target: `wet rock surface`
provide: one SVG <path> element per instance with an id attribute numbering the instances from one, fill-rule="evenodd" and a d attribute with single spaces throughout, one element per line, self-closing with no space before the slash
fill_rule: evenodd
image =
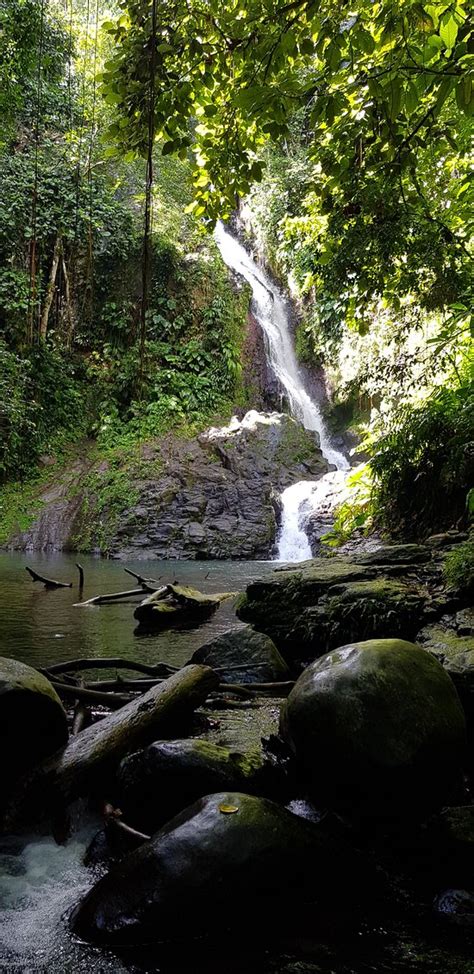
<path id="1" fill-rule="evenodd" d="M 312 795 L 319 805 L 327 805 L 354 819 L 378 821 L 422 817 L 448 800 L 460 773 L 465 748 L 465 719 L 455 688 L 439 663 L 417 646 L 401 640 L 380 639 L 350 644 L 333 651 L 312 664 L 303 672 L 282 708 L 281 732 L 292 748 L 301 766 Z"/>
<path id="2" fill-rule="evenodd" d="M 241 619 L 269 635 L 287 660 L 309 660 L 351 640 L 396 636 L 412 640 L 420 627 L 420 621 L 439 610 L 432 588 L 438 581 L 440 566 L 432 562 L 428 548 L 416 545 L 392 545 L 354 555 L 312 559 L 297 566 L 282 566 L 264 580 L 251 583 L 238 605 L 237 613 Z"/>
<path id="3" fill-rule="evenodd" d="M 436 898 L 434 908 L 437 914 L 446 922 L 459 926 L 474 929 L 474 892 L 456 889 L 450 889 L 445 891 Z"/>
<path id="4" fill-rule="evenodd" d="M 133 478 L 133 487 L 139 498 L 122 513 L 118 522 L 107 522 L 108 510 L 101 511 L 102 530 L 107 530 L 109 553 L 121 558 L 220 559 L 264 559 L 272 556 L 277 531 L 280 492 L 297 480 L 316 480 L 330 469 L 321 452 L 317 434 L 308 431 L 286 414 L 252 412 L 240 422 L 234 421 L 221 430 L 211 430 L 192 439 L 170 435 L 148 443 L 142 449 L 139 468 Z M 88 497 L 86 522 L 81 529 L 80 500 L 85 497 L 78 473 L 68 521 L 66 497 L 69 482 L 66 476 L 60 499 L 66 506 L 59 530 L 55 529 L 57 492 L 44 497 L 44 506 L 38 521 L 12 541 L 12 547 L 27 548 L 39 546 L 60 549 L 73 548 L 84 531 L 88 538 L 95 536 L 90 523 L 94 515 L 94 496 Z M 83 473 L 90 475 L 96 469 L 89 463 Z M 106 473 L 107 461 L 102 461 L 101 472 Z"/>
<path id="5" fill-rule="evenodd" d="M 56 692 L 46 677 L 27 665 L 8 658 L 0 658 L 0 738 L 2 742 L 0 765 L 3 787 L 1 797 L 5 797 L 5 786 L 9 784 L 21 774 L 46 757 L 52 754 L 67 742 L 68 732 L 66 713 Z"/>
<path id="6" fill-rule="evenodd" d="M 121 861 L 92 889 L 73 914 L 72 930 L 84 939 L 103 944 L 145 943 L 179 938 L 184 941 L 204 934 L 218 936 L 227 928 L 245 928 L 246 934 L 289 913 L 297 902 L 327 900 L 337 894 L 340 900 L 344 881 L 347 891 L 354 882 L 356 867 L 347 850 L 339 848 L 313 824 L 264 799 L 233 792 L 223 792 L 204 798 L 172 820 L 141 848 Z"/>
<path id="7" fill-rule="evenodd" d="M 124 760 L 118 771 L 118 802 L 126 821 L 134 827 L 151 834 L 185 808 L 206 795 L 225 790 L 237 791 L 270 796 L 282 789 L 282 775 L 265 757 L 261 747 L 242 753 L 206 741 L 190 739 L 155 743 Z"/>
<path id="8" fill-rule="evenodd" d="M 474 726 L 474 608 L 463 608 L 456 613 L 443 615 L 438 621 L 425 627 L 418 633 L 417 640 L 430 654 L 440 661 L 454 683 L 465 708 L 469 724 Z"/>
<path id="9" fill-rule="evenodd" d="M 291 676 L 289 668 L 271 639 L 263 633 L 257 632 L 249 625 L 239 629 L 230 630 L 200 648 L 192 655 L 191 662 L 202 663 L 218 670 L 222 682 L 233 683 L 254 683 L 275 682 L 289 680 Z"/>

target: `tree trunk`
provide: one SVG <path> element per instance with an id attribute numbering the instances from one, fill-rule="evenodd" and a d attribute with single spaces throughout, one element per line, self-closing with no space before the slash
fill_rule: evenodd
<path id="1" fill-rule="evenodd" d="M 56 279 L 61 253 L 61 241 L 59 235 L 55 242 L 46 296 L 40 322 L 40 336 L 41 340 L 45 339 L 47 334 L 50 311 L 54 296 L 55 290 Z"/>
<path id="2" fill-rule="evenodd" d="M 74 334 L 74 317 L 71 299 L 71 290 L 69 277 L 65 261 L 64 254 L 62 254 L 61 259 L 62 272 L 64 280 L 65 296 L 66 336 L 66 343 L 69 348 L 71 346 Z"/>
<path id="3" fill-rule="evenodd" d="M 117 766 L 124 756 L 172 732 L 183 733 L 183 724 L 194 710 L 204 702 L 208 694 L 217 688 L 219 680 L 214 671 L 204 666 L 190 665 L 183 668 L 161 684 L 124 706 L 119 710 L 71 738 L 68 744 L 20 781 L 14 793 L 10 797 L 2 816 L 2 828 L 9 830 L 16 826 L 37 823 L 46 817 L 60 813 L 75 799 L 90 794 L 104 796 Z"/>

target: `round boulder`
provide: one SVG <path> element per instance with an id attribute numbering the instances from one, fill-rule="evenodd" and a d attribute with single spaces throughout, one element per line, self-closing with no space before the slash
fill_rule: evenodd
<path id="1" fill-rule="evenodd" d="M 26 664 L 7 658 L 0 658 L 0 739 L 2 743 L 0 765 L 3 783 L 8 783 L 64 745 L 68 738 L 68 732 L 66 715 L 58 695 L 48 680 L 40 673 Z"/>
<path id="2" fill-rule="evenodd" d="M 287 665 L 270 637 L 254 630 L 250 625 L 241 628 L 227 631 L 215 639 L 199 648 L 193 655 L 190 662 L 202 664 L 218 669 L 222 682 L 241 683 L 286 681 L 290 679 L 290 673 Z"/>
<path id="3" fill-rule="evenodd" d="M 443 804 L 458 776 L 465 746 L 465 718 L 454 685 L 439 663 L 417 645 L 397 639 L 381 639 L 349 644 L 329 653 L 312 664 L 303 672 L 282 708 L 280 726 L 282 734 L 293 750 L 303 770 L 309 790 L 316 803 L 326 805 L 354 819 L 392 819 L 418 817 Z"/>
<path id="4" fill-rule="evenodd" d="M 267 800 L 233 792 L 224 792 L 205 797 L 173 819 L 140 848 L 117 863 L 90 891 L 71 916 L 71 928 L 80 938 L 100 944 L 136 944 L 177 939 L 182 942 L 203 935 L 219 936 L 230 927 L 236 928 L 239 935 L 249 938 L 254 931 L 271 929 L 274 921 L 287 923 L 290 911 L 305 901 L 328 903 L 328 897 L 335 897 L 339 908 L 346 891 L 353 904 L 354 884 L 360 889 L 360 859 L 319 830 L 317 826 Z"/>

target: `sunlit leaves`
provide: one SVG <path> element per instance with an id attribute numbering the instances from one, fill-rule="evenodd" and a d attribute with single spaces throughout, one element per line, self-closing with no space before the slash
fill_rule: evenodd
<path id="1" fill-rule="evenodd" d="M 404 2 L 401 11 L 388 0 L 374 4 L 368 0 L 357 0 L 345 18 L 330 0 L 322 0 L 315 14 L 307 0 L 287 4 L 284 0 L 248 0 L 243 6 L 232 0 L 208 4 L 198 0 L 164 0 L 160 3 L 156 40 L 151 37 L 151 3 L 140 0 L 123 0 L 124 13 L 115 25 L 107 24 L 115 45 L 115 57 L 105 65 L 102 85 L 105 98 L 128 122 L 123 131 L 110 133 L 129 150 L 145 152 L 149 131 L 151 58 L 155 64 L 155 129 L 166 153 L 184 154 L 189 146 L 199 164 L 195 187 L 200 212 L 212 221 L 235 205 L 236 197 L 262 176 L 257 157 L 265 140 L 278 140 L 287 136 L 289 116 L 298 105 L 310 104 L 315 150 L 332 140 L 340 179 L 350 178 L 353 165 L 412 165 L 418 146 L 434 126 L 447 100 L 456 111 L 471 113 L 473 56 L 469 51 L 470 35 L 465 4 L 460 0 L 448 4 Z"/>

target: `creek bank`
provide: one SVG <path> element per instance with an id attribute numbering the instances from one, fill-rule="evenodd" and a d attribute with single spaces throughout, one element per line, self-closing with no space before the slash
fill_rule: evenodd
<path id="1" fill-rule="evenodd" d="M 119 558 L 220 559 L 265 559 L 273 556 L 280 514 L 279 496 L 286 487 L 299 480 L 316 480 L 328 472 L 329 466 L 322 456 L 317 433 L 307 431 L 287 414 L 250 412 L 240 421 L 233 419 L 227 427 L 213 429 L 192 438 L 170 434 L 142 446 L 136 457 L 121 469 L 116 462 L 101 460 L 76 469 L 74 488 L 67 472 L 59 484 L 54 481 L 41 495 L 42 507 L 30 528 L 10 539 L 9 548 L 24 550 L 99 550 Z M 61 504 L 61 518 L 56 517 L 58 498 Z"/>

